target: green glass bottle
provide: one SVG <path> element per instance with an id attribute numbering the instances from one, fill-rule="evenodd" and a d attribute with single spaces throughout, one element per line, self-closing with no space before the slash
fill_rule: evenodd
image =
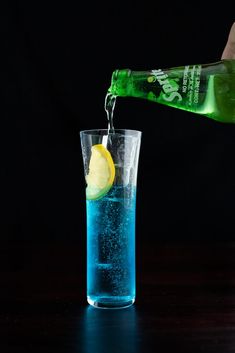
<path id="1" fill-rule="evenodd" d="M 214 63 L 176 67 L 164 69 L 160 69 L 145 71 L 134 71 L 127 69 L 115 70 L 112 75 L 111 86 L 107 92 L 114 97 L 133 97 L 145 99 L 158 103 L 199 114 L 218 121 L 226 123 L 235 123 L 235 60 L 222 60 Z"/>

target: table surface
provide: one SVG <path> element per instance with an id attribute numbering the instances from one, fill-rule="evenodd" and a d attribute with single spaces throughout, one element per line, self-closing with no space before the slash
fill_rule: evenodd
<path id="1" fill-rule="evenodd" d="M 0 342 L 0 353 L 22 352 L 27 353 L 77 352 L 82 353 L 99 353 L 114 352 L 131 353 L 172 352 L 189 353 L 200 352 L 227 353 L 235 351 L 235 242 L 161 242 L 137 247 L 137 296 L 135 305 L 125 309 L 115 310 L 94 309 L 86 303 L 85 258 L 78 244 L 70 242 L 38 243 L 27 242 L 21 245 L 20 241 L 7 247 L 1 246 L 1 258 L 10 260 L 7 268 L 2 275 L 1 304 L 0 325 L 3 336 Z"/>

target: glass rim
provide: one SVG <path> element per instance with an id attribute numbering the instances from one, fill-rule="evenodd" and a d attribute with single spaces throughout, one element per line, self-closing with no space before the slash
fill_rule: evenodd
<path id="1" fill-rule="evenodd" d="M 102 128 L 98 128 L 96 129 L 85 129 L 80 131 L 80 134 L 92 134 L 108 132 L 110 130 L 108 129 Z M 142 131 L 134 129 L 117 128 L 116 130 L 114 127 L 113 131 L 117 133 L 129 133 L 142 134 Z"/>

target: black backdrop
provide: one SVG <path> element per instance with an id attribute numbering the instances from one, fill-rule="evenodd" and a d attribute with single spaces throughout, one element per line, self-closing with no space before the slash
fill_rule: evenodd
<path id="1" fill-rule="evenodd" d="M 148 69 L 212 62 L 220 59 L 234 16 L 232 6 L 206 9 L 198 2 L 192 4 L 135 2 L 98 2 L 81 4 L 77 2 L 49 2 L 19 1 L 6 5 L 1 14 L 2 39 L 1 44 L 1 77 L 2 98 L 1 111 L 1 164 L 2 238 L 15 242 L 72 241 L 85 250 L 85 186 L 79 136 L 80 129 L 107 128 L 107 123 L 104 108 L 104 98 L 110 82 L 112 71 L 117 68 Z M 118 99 L 113 122 L 116 128 L 140 129 L 143 133 L 139 164 L 137 210 L 137 239 L 140 245 L 142 241 L 189 239 L 230 239 L 234 237 L 235 156 L 235 126 L 220 124 L 214 121 L 185 112 L 144 101 L 129 99 Z"/>

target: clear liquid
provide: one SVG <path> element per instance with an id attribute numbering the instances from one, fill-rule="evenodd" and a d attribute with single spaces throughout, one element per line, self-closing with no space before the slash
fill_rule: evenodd
<path id="1" fill-rule="evenodd" d="M 87 237 L 87 290 L 88 302 L 93 305 L 99 307 L 111 307 L 115 308 L 128 306 L 134 303 L 135 297 L 135 222 L 136 188 L 131 186 L 113 186 L 109 193 L 99 200 L 87 200 L 87 228 L 88 232 Z"/>
<path id="2" fill-rule="evenodd" d="M 105 103 L 104 107 L 107 115 L 108 123 L 108 133 L 114 133 L 113 115 L 116 102 L 116 96 L 110 93 L 107 93 L 105 99 Z"/>

